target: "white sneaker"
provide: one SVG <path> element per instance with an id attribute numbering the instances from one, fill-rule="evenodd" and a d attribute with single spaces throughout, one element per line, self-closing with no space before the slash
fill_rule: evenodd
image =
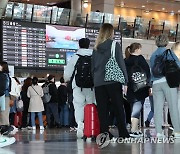
<path id="1" fill-rule="evenodd" d="M 30 126 L 25 127 L 29 130 L 30 130 L 34 129 Z"/>
<path id="2" fill-rule="evenodd" d="M 14 137 L 10 137 L 0 136 L 0 148 L 3 147 L 13 144 L 16 140 Z"/>
<path id="3" fill-rule="evenodd" d="M 134 131 L 136 132 L 130 132 L 129 135 L 130 137 L 139 138 L 142 136 L 139 134 L 139 131 Z"/>
<path id="4" fill-rule="evenodd" d="M 159 139 L 162 139 L 167 137 L 162 133 L 157 133 L 156 137 Z"/>
<path id="5" fill-rule="evenodd" d="M 33 125 L 32 130 L 36 130 L 36 126 L 34 126 Z"/>
<path id="6" fill-rule="evenodd" d="M 83 129 L 84 131 L 84 123 L 82 122 L 78 122 L 77 134 L 77 138 L 82 138 L 84 134 Z"/>
<path id="7" fill-rule="evenodd" d="M 13 125 L 10 126 L 14 128 L 14 130 L 18 131 L 18 128 Z"/>
<path id="8" fill-rule="evenodd" d="M 44 130 L 44 126 L 40 126 L 40 130 Z"/>

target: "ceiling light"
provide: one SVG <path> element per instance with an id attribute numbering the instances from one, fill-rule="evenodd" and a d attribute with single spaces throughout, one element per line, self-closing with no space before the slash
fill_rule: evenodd
<path id="1" fill-rule="evenodd" d="M 124 7 L 125 3 L 122 1 L 120 4 L 121 7 Z"/>
<path id="2" fill-rule="evenodd" d="M 145 13 L 148 13 L 146 14 L 150 13 L 150 10 L 145 10 Z"/>
<path id="3" fill-rule="evenodd" d="M 87 8 L 88 7 L 88 3 L 86 1 L 83 5 L 84 8 Z"/>
<path id="4" fill-rule="evenodd" d="M 145 6 L 146 5 L 142 5 L 143 9 Z"/>
<path id="5" fill-rule="evenodd" d="M 171 11 L 170 14 L 171 15 L 173 16 L 175 14 L 174 11 Z"/>
<path id="6" fill-rule="evenodd" d="M 178 10 L 178 13 L 180 13 L 180 10 Z"/>
<path id="7" fill-rule="evenodd" d="M 165 8 L 162 8 L 162 10 L 165 10 Z"/>

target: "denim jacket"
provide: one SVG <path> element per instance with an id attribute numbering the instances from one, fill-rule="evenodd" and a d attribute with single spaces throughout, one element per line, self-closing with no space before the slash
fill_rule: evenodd
<path id="1" fill-rule="evenodd" d="M 5 97 L 9 97 L 10 96 L 10 92 L 9 94 L 10 91 L 10 87 L 9 85 L 10 83 L 10 79 L 8 75 L 6 73 L 7 78 L 6 76 L 6 84 Z"/>
<path id="2" fill-rule="evenodd" d="M 155 59 L 157 55 L 159 55 L 163 54 L 164 51 L 167 50 L 165 47 L 158 47 L 157 49 L 152 55 L 150 59 L 150 68 L 152 69 L 153 68 Z M 180 62 L 178 58 L 175 54 L 176 53 L 172 52 L 173 58 L 172 57 L 170 54 L 168 54 L 167 59 L 172 60 L 174 58 L 175 59 L 177 64 L 179 65 L 177 66 L 180 66 Z M 151 80 L 154 81 L 161 79 L 163 77 L 160 78 L 154 77 L 152 73 L 151 74 Z"/>

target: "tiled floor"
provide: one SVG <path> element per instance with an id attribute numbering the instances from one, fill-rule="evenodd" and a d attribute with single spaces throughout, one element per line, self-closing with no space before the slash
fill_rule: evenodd
<path id="1" fill-rule="evenodd" d="M 17 140 L 16 143 L 10 146 L 3 148 L 0 149 L 0 154 L 102 154 L 113 154 L 117 153 L 126 154 L 179 154 L 180 152 L 180 140 L 176 140 L 175 143 L 148 143 L 150 142 L 144 143 L 128 143 L 124 144 L 116 143 L 111 143 L 106 147 L 102 149 L 98 148 L 97 144 L 94 142 L 79 140 L 76 139 L 75 132 L 71 132 L 67 129 L 46 129 L 43 133 L 38 130 L 36 132 L 30 131 L 20 131 L 14 135 Z M 155 136 L 155 132 L 154 128 L 150 129 L 146 129 L 145 128 L 144 133 L 146 137 L 153 137 Z M 115 130 L 111 130 L 113 134 L 117 134 L 116 128 Z M 166 129 L 165 132 L 168 136 L 168 129 Z"/>

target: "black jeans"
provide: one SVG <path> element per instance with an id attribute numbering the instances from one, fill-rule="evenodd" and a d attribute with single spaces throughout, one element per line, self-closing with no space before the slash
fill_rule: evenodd
<path id="1" fill-rule="evenodd" d="M 124 107 L 123 104 L 122 89 L 122 85 L 119 83 L 113 83 L 115 84 L 103 85 L 104 86 L 95 87 L 95 93 L 97 104 L 98 113 L 100 122 L 100 129 L 101 133 L 108 132 L 109 132 L 108 123 L 108 103 L 110 99 L 114 110 L 115 116 L 117 121 L 117 125 L 119 133 L 119 137 L 129 137 L 129 134 L 126 128 L 125 115 Z"/>
<path id="2" fill-rule="evenodd" d="M 76 127 L 77 125 L 75 119 L 74 110 L 74 106 L 72 102 L 69 102 L 70 109 L 69 110 L 69 117 L 70 127 Z"/>
<path id="3" fill-rule="evenodd" d="M 29 117 L 29 121 L 27 121 L 28 114 L 29 102 L 23 102 L 23 110 L 22 114 L 23 112 L 22 117 L 22 126 L 20 127 L 28 127 L 26 126 L 31 125 L 31 123 L 30 125 L 31 121 Z"/>
<path id="4" fill-rule="evenodd" d="M 51 122 L 51 114 L 52 114 L 57 125 L 60 125 L 60 118 L 58 112 L 58 104 L 56 103 L 48 103 L 45 105 L 46 109 L 46 114 L 48 126 L 50 126 Z"/>

